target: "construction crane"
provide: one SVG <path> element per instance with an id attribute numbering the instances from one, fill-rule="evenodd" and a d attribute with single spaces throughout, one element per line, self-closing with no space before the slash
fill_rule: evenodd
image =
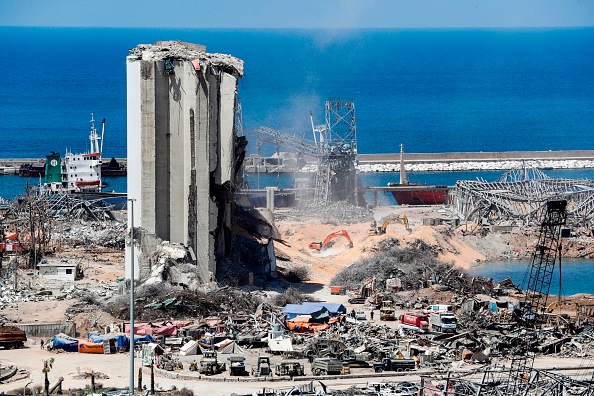
<path id="1" fill-rule="evenodd" d="M 315 249 L 319 251 L 328 247 L 331 240 L 338 237 L 343 236 L 347 239 L 349 243 L 349 247 L 353 247 L 353 243 L 351 239 L 346 230 L 339 230 L 341 231 L 334 232 L 328 235 L 323 242 L 312 242 L 308 245 L 310 249 Z"/>
<path id="2" fill-rule="evenodd" d="M 559 396 L 571 395 L 594 396 L 592 381 L 579 381 L 568 376 L 549 371 L 540 370 L 533 367 L 534 355 L 531 351 L 534 340 L 538 339 L 539 325 L 545 313 L 555 308 L 559 302 L 546 306 L 554 268 L 557 260 L 560 264 L 561 239 L 560 235 L 561 227 L 567 223 L 567 200 L 554 200 L 546 203 L 544 218 L 541 224 L 539 238 L 529 268 L 528 285 L 524 300 L 514 314 L 518 324 L 522 325 L 523 329 L 518 329 L 516 337 L 508 341 L 516 346 L 513 351 L 509 370 L 499 371 L 500 375 L 493 371 L 485 371 L 482 382 L 474 383 L 461 379 L 456 380 L 456 395 L 471 395 L 476 396 L 497 395 L 524 396 L 528 395 Z M 445 388 L 449 389 L 449 382 L 447 378 Z M 487 376 L 494 375 L 491 380 L 487 380 Z"/>
<path id="3" fill-rule="evenodd" d="M 388 226 L 393 223 L 397 221 L 401 221 L 404 225 L 406 230 L 409 230 L 409 225 L 408 220 L 406 215 L 401 216 L 403 217 L 398 217 L 390 219 L 385 221 L 382 226 L 378 227 L 373 226 L 369 231 L 369 236 L 381 235 L 385 234 Z"/>

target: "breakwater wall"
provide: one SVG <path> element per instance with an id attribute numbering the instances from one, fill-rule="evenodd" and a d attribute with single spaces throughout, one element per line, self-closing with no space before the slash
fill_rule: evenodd
<path id="1" fill-rule="evenodd" d="M 404 154 L 405 170 L 416 172 L 463 171 L 501 170 L 519 169 L 524 165 L 541 169 L 577 169 L 594 168 L 594 150 L 573 150 L 569 151 L 497 152 L 464 152 L 442 153 L 414 153 Z M 361 154 L 357 156 L 358 162 L 358 171 L 363 172 L 398 172 L 400 168 L 400 154 Z"/>
<path id="2" fill-rule="evenodd" d="M 563 151 L 521 151 L 499 152 L 460 152 L 438 153 L 405 153 L 403 157 L 407 171 L 418 172 L 504 170 L 517 169 L 525 165 L 542 169 L 579 169 L 594 168 L 594 150 L 567 150 Z M 400 168 L 400 154 L 357 154 L 358 169 L 361 172 L 398 172 Z M 0 159 L 0 174 L 18 174 L 19 167 L 24 164 L 43 163 L 45 159 L 34 158 Z M 312 162 L 299 171 L 304 172 L 315 172 L 318 165 Z M 119 163 L 126 164 L 127 158 L 115 158 Z M 278 171 L 282 173 L 291 171 L 287 169 Z"/>

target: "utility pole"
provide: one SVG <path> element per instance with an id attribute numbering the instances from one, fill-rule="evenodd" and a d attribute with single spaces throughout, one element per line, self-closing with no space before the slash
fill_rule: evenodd
<path id="1" fill-rule="evenodd" d="M 130 238 L 131 242 L 130 246 L 131 254 L 130 283 L 130 374 L 129 391 L 130 395 L 134 395 L 134 277 L 134 265 L 135 267 L 134 258 L 135 254 L 134 249 L 134 205 L 135 199 L 128 198 L 127 200 L 130 204 Z"/>

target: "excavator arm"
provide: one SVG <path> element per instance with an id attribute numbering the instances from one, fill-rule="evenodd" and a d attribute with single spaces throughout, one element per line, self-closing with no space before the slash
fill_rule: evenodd
<path id="1" fill-rule="evenodd" d="M 381 235 L 385 234 L 388 226 L 393 223 L 397 221 L 401 221 L 404 225 L 407 231 L 408 229 L 409 231 L 409 225 L 408 220 L 406 215 L 401 216 L 403 217 L 398 217 L 386 220 L 381 227 L 375 228 L 377 229 L 373 228 L 369 231 L 369 235 Z"/>
<path id="2" fill-rule="evenodd" d="M 350 247 L 353 247 L 353 243 L 349 235 L 346 230 L 342 230 L 335 232 L 328 235 L 323 242 L 312 242 L 308 245 L 310 249 L 315 249 L 320 250 L 327 247 L 330 241 L 331 240 L 338 237 L 343 236 L 348 240 Z"/>

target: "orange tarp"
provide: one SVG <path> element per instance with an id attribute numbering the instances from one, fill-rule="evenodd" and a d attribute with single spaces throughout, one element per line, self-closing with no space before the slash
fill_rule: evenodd
<path id="1" fill-rule="evenodd" d="M 79 341 L 78 344 L 78 352 L 81 353 L 104 354 L 104 347 L 102 343 L 94 343 L 91 341 Z"/>

